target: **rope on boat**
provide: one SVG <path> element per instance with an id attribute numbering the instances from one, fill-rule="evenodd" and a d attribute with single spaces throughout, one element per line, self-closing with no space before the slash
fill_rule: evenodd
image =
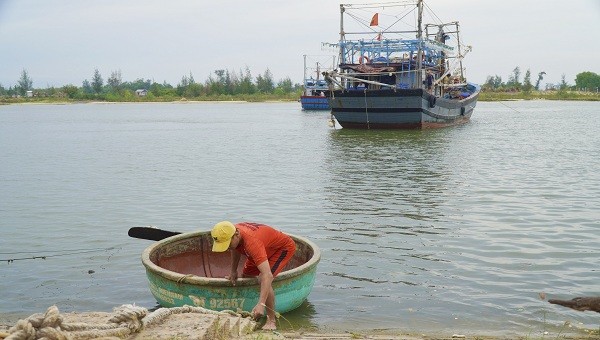
<path id="1" fill-rule="evenodd" d="M 194 276 L 193 274 L 186 274 L 182 276 L 183 277 L 178 278 L 176 282 L 179 284 L 183 282 L 186 278 Z"/>
<path id="2" fill-rule="evenodd" d="M 366 117 L 367 129 L 370 129 L 370 124 L 368 111 L 367 100 L 367 90 L 365 87 L 364 92 L 364 99 L 365 109 Z"/>
<path id="3" fill-rule="evenodd" d="M 114 315 L 109 319 L 107 324 L 71 323 L 66 323 L 60 314 L 57 306 L 50 306 L 45 314 L 37 313 L 19 321 L 9 329 L 7 334 L 1 334 L 5 340 L 32 340 L 36 339 L 51 340 L 80 340 L 108 337 L 125 338 L 132 334 L 137 333 L 152 324 L 159 324 L 167 317 L 174 314 L 196 313 L 240 317 L 252 317 L 248 311 L 239 313 L 229 310 L 219 312 L 199 307 L 188 306 L 168 308 L 159 308 L 151 313 L 145 308 L 132 305 L 123 305 L 114 309 Z"/>

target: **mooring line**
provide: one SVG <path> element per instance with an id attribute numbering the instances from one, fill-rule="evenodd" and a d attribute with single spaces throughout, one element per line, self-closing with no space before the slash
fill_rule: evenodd
<path id="1" fill-rule="evenodd" d="M 508 108 L 520 114 L 524 114 L 523 113 L 505 104 L 501 101 L 499 101 L 497 102 Z"/>
<path id="2" fill-rule="evenodd" d="M 91 253 L 103 251 L 107 251 L 117 249 L 121 249 L 117 247 L 110 247 L 108 248 L 96 248 L 78 249 L 70 250 L 52 251 L 18 252 L 8 253 L 4 252 L 0 254 L 8 255 L 25 254 L 30 254 L 49 253 L 49 255 L 37 255 L 25 257 L 14 258 L 4 259 L 0 259 L 0 262 L 4 262 L 11 263 L 15 261 L 26 260 L 45 259 L 53 257 L 57 257 L 73 255 Z"/>
<path id="3" fill-rule="evenodd" d="M 370 130 L 370 124 L 368 111 L 367 102 L 367 91 L 365 87 L 364 93 L 364 97 L 365 109 L 367 125 L 367 129 Z"/>

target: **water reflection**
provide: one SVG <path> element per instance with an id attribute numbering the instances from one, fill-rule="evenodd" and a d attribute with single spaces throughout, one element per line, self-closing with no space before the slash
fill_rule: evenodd
<path id="1" fill-rule="evenodd" d="M 330 131 L 327 142 L 324 165 L 328 180 L 324 186 L 325 210 L 331 222 L 324 225 L 324 252 L 327 264 L 322 267 L 324 284 L 318 288 L 333 296 L 347 296 L 350 289 L 357 300 L 338 302 L 341 307 L 340 313 L 346 321 L 359 320 L 363 323 L 370 318 L 371 306 L 377 306 L 378 323 L 385 323 L 401 316 L 408 318 L 419 307 L 405 304 L 413 298 L 424 299 L 441 284 L 437 278 L 446 276 L 450 262 L 443 252 L 443 239 L 453 233 L 453 227 L 447 223 L 447 211 L 449 192 L 455 180 L 448 166 L 449 130 L 413 131 L 376 130 L 368 131 L 342 129 Z M 360 302 L 368 303 L 368 308 Z"/>
<path id="2" fill-rule="evenodd" d="M 424 223 L 438 220 L 444 216 L 439 208 L 444 202 L 450 178 L 444 155 L 448 151 L 447 135 L 446 131 L 368 131 L 343 129 L 330 131 L 325 163 L 328 180 L 325 186 L 326 197 L 331 213 L 340 215 L 338 228 L 346 227 L 348 217 L 356 217 L 369 219 L 376 218 L 381 222 L 375 231 L 369 227 L 365 234 L 378 233 L 382 230 L 387 233 L 397 230 L 403 233 L 436 232 L 441 231 L 413 223 L 417 221 Z M 351 228 L 361 228 L 355 225 Z"/>
<path id="3" fill-rule="evenodd" d="M 282 315 L 278 322 L 278 326 L 279 330 L 284 331 L 295 331 L 299 329 L 306 330 L 314 330 L 318 329 L 318 324 L 315 322 L 317 313 L 313 304 L 309 300 L 305 300 L 299 307 L 293 310 Z"/>

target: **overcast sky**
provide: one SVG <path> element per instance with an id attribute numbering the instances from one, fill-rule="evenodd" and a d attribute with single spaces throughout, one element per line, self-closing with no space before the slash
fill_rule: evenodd
<path id="1" fill-rule="evenodd" d="M 68 84 L 80 86 L 85 79 L 91 80 L 95 69 L 99 70 L 105 81 L 113 71 L 120 70 L 123 81 L 133 81 L 140 78 L 177 85 L 184 75 L 192 73 L 196 81 L 202 82 L 218 68 L 237 72 L 248 67 L 254 77 L 270 68 L 275 81 L 288 77 L 295 83 L 301 83 L 303 76 L 303 55 L 321 55 L 334 53 L 321 50 L 321 42 L 337 42 L 339 35 L 339 1 L 325 0 L 260 0 L 244 1 L 220 0 L 216 1 L 196 0 L 84 0 L 0 0 L 0 84 L 6 88 L 16 85 L 23 69 L 27 70 L 35 88 L 58 87 Z M 541 70 L 547 73 L 544 82 L 558 83 L 564 73 L 568 84 L 574 84 L 575 75 L 586 70 L 600 74 L 600 0 L 430 0 L 426 3 L 444 21 L 460 20 L 463 43 L 474 46 L 464 63 L 469 81 L 483 83 L 489 75 L 499 75 L 506 82 L 515 67 L 520 66 L 522 76 L 530 68 L 533 82 Z M 368 3 L 372 2 L 349 0 L 343 3 Z"/>

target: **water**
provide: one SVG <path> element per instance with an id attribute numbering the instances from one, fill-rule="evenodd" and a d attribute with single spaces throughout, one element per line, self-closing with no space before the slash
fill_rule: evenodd
<path id="1" fill-rule="evenodd" d="M 328 113 L 301 111 L 299 103 L 255 103 L 13 105 L 0 107 L 0 319 L 8 320 L 44 311 L 55 303 L 61 311 L 111 311 L 113 307 L 132 302 L 151 309 L 157 305 L 148 288 L 140 254 L 151 242 L 127 237 L 129 227 L 151 225 L 175 231 L 209 230 L 219 220 L 264 222 L 314 241 L 323 250 L 315 286 L 307 302 L 280 322 L 283 329 L 306 327 L 333 330 L 391 329 L 412 332 L 478 334 L 523 334 L 564 333 L 579 328 L 599 329 L 598 313 L 578 312 L 540 300 L 541 291 L 549 298 L 600 296 L 600 103 L 535 101 L 529 102 L 479 103 L 469 125 L 430 131 L 357 131 L 328 128 Z"/>

